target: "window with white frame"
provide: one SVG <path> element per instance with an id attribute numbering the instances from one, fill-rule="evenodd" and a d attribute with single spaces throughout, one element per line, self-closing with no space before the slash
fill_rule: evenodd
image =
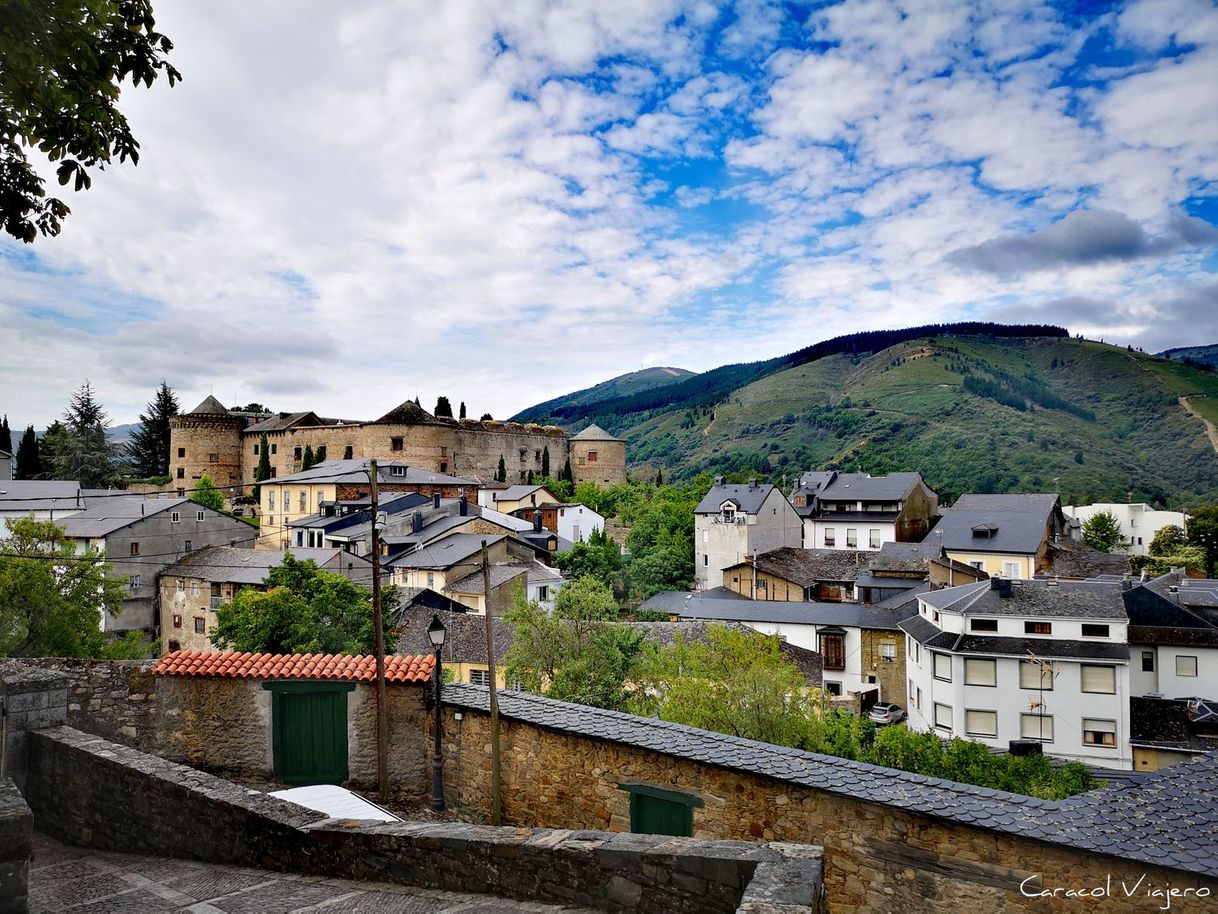
<path id="1" fill-rule="evenodd" d="M 301 513 L 306 513 L 308 509 L 307 492 L 302 490 L 299 496 L 299 509 Z"/>
<path id="2" fill-rule="evenodd" d="M 1084 745 L 1106 747 L 1116 747 L 1116 722 L 1112 720 L 1083 719 L 1082 723 L 1083 741 Z"/>
<path id="3" fill-rule="evenodd" d="M 976 618 L 970 620 L 970 631 L 975 632 L 985 632 L 996 633 L 998 630 L 998 623 L 997 619 L 986 619 Z"/>
<path id="4" fill-rule="evenodd" d="M 199 594 L 200 587 L 198 580 L 192 580 L 191 585 L 191 596 L 196 598 Z"/>
<path id="5" fill-rule="evenodd" d="M 180 523 L 181 519 L 180 511 L 171 511 L 171 523 Z"/>
<path id="6" fill-rule="evenodd" d="M 965 728 L 968 735 L 988 737 L 997 737 L 997 711 L 967 709 L 965 715 Z"/>
<path id="7" fill-rule="evenodd" d="M 858 542 L 857 529 L 853 528 L 847 528 L 846 533 L 846 548 L 857 548 Z"/>
<path id="8" fill-rule="evenodd" d="M 274 490 L 267 490 L 267 508 L 269 512 L 275 509 L 275 494 Z"/>
<path id="9" fill-rule="evenodd" d="M 1194 677 L 1198 676 L 1198 657 L 1191 655 L 1178 655 L 1175 659 L 1175 667 L 1176 675 L 1180 677 Z"/>
<path id="10" fill-rule="evenodd" d="M 1020 715 L 1021 738 L 1025 739 L 1049 742 L 1053 741 L 1053 717 L 1049 715 L 1043 715 L 1031 713 L 1024 713 Z"/>
<path id="11" fill-rule="evenodd" d="M 897 652 L 897 646 L 895 642 L 883 642 L 880 646 L 880 651 L 881 659 L 886 662 L 891 662 L 895 661 Z"/>
<path id="12" fill-rule="evenodd" d="M 824 546 L 830 548 L 835 547 L 836 543 L 836 532 L 834 528 L 825 528 L 823 536 L 823 540 Z"/>
<path id="13" fill-rule="evenodd" d="M 1003 564 L 1002 576 L 1011 579 L 1020 579 L 1022 571 L 1022 563 L 1015 561 L 1004 561 Z"/>
<path id="14" fill-rule="evenodd" d="M 952 707 L 946 704 L 936 702 L 934 705 L 934 726 L 941 729 L 952 730 Z"/>
<path id="15" fill-rule="evenodd" d="M 952 657 L 948 654 L 936 652 L 932 652 L 933 664 L 933 674 L 934 678 L 944 681 L 950 682 L 952 670 Z"/>
<path id="16" fill-rule="evenodd" d="M 1053 684 L 1054 680 L 1052 668 L 1047 664 L 1042 664 L 1032 661 L 1025 661 L 1020 664 L 1020 688 L 1049 691 L 1053 690 Z"/>
<path id="17" fill-rule="evenodd" d="M 1080 668 L 1081 684 L 1081 691 L 1085 693 L 1116 694 L 1115 666 L 1082 664 Z"/>
<path id="18" fill-rule="evenodd" d="M 205 512 L 202 510 L 198 510 L 196 513 L 196 521 L 201 522 L 205 520 Z"/>
<path id="19" fill-rule="evenodd" d="M 965 658 L 964 665 L 965 684 L 973 686 L 996 686 L 996 660 L 983 658 Z"/>
<path id="20" fill-rule="evenodd" d="M 177 590 L 180 594 L 185 592 L 185 580 L 180 577 L 177 581 Z"/>
<path id="21" fill-rule="evenodd" d="M 869 542 L 870 548 L 875 549 L 880 548 L 881 542 L 881 531 L 878 529 L 869 529 Z"/>
<path id="22" fill-rule="evenodd" d="M 141 576 L 137 574 L 130 576 L 129 585 L 131 590 L 136 590 L 140 588 L 141 584 Z"/>
<path id="23" fill-rule="evenodd" d="M 489 687 L 490 681 L 490 675 L 489 670 L 479 669 L 471 669 L 469 672 L 469 681 L 471 685 Z"/>

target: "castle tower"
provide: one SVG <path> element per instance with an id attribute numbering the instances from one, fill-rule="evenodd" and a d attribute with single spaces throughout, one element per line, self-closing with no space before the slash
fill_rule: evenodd
<path id="1" fill-rule="evenodd" d="M 218 487 L 239 487 L 242 482 L 242 444 L 241 433 L 249 420 L 245 416 L 233 415 L 213 396 L 209 396 L 193 410 L 171 419 L 170 464 L 171 484 L 182 494 L 187 494 L 205 473 Z M 238 488 L 228 488 L 224 491 L 230 503 L 236 497 L 251 494 Z"/>
<path id="2" fill-rule="evenodd" d="M 595 424 L 591 424 L 570 439 L 570 456 L 575 483 L 590 481 L 602 487 L 626 482 L 626 441 L 610 434 Z"/>

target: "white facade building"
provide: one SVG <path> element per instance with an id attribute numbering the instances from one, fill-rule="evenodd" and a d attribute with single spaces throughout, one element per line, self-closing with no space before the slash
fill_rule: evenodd
<path id="1" fill-rule="evenodd" d="M 560 537 L 573 543 L 587 540 L 594 531 L 604 531 L 604 517 L 584 504 L 557 504 L 557 532 Z"/>
<path id="2" fill-rule="evenodd" d="M 1125 542 L 1124 551 L 1130 555 L 1147 555 L 1151 542 L 1158 531 L 1167 526 L 1186 527 L 1186 516 L 1183 512 L 1157 510 L 1144 503 L 1098 503 L 1093 505 L 1063 507 L 1064 513 L 1077 519 L 1081 525 L 1097 514 L 1105 512 L 1111 513 L 1118 521 Z"/>
<path id="3" fill-rule="evenodd" d="M 1218 700 L 1218 581 L 1188 578 L 1177 571 L 1135 586 L 1128 595 L 1127 605 L 1130 621 L 1129 638 L 1131 653 L 1130 676 L 1132 696 L 1160 696 L 1171 699 L 1200 698 Z"/>
<path id="4" fill-rule="evenodd" d="M 908 727 L 973 740 L 1004 750 L 1016 739 L 1042 742 L 1045 754 L 1107 768 L 1132 769 L 1132 749 L 1129 742 L 1129 699 L 1131 692 L 1126 613 L 1121 582 L 1051 582 L 996 579 L 919 595 L 919 615 L 905 621 L 909 701 Z"/>
<path id="5" fill-rule="evenodd" d="M 721 476 L 695 509 L 695 588 L 700 589 L 714 588 L 723 585 L 723 569 L 738 564 L 750 556 L 782 547 L 800 547 L 802 521 L 778 488 L 768 484 L 723 484 Z"/>

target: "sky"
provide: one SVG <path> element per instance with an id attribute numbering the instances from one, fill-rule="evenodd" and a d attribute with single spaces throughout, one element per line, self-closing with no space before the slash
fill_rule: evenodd
<path id="1" fill-rule="evenodd" d="M 953 320 L 1050 321 L 1087 336 L 1153 350 L 1218 341 L 1218 7 L 1208 0 L 1042 3 L 1033 0 L 799 3 L 660 0 L 377 2 L 373 0 L 160 3 L 157 26 L 171 37 L 182 84 L 124 89 L 120 102 L 142 147 L 139 166 L 115 165 L 67 200 L 73 210 L 60 237 L 0 244 L 0 409 L 15 427 L 43 426 L 62 412 L 70 392 L 88 377 L 115 422 L 132 422 L 164 378 L 188 410 L 211 392 L 223 402 L 370 420 L 415 395 L 429 409 L 439 394 L 501 419 L 529 405 L 645 366 L 670 365 L 695 370 L 778 355 L 842 333 Z"/>

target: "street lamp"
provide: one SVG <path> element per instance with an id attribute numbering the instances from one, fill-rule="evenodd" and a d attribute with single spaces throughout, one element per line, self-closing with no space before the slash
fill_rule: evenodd
<path id="1" fill-rule="evenodd" d="M 442 811 L 445 807 L 443 785 L 441 682 L 442 684 L 441 652 L 446 636 L 446 629 L 437 614 L 433 614 L 433 619 L 426 632 L 435 652 L 435 661 L 433 673 L 434 681 L 435 713 L 433 770 L 431 807 L 433 811 Z"/>

